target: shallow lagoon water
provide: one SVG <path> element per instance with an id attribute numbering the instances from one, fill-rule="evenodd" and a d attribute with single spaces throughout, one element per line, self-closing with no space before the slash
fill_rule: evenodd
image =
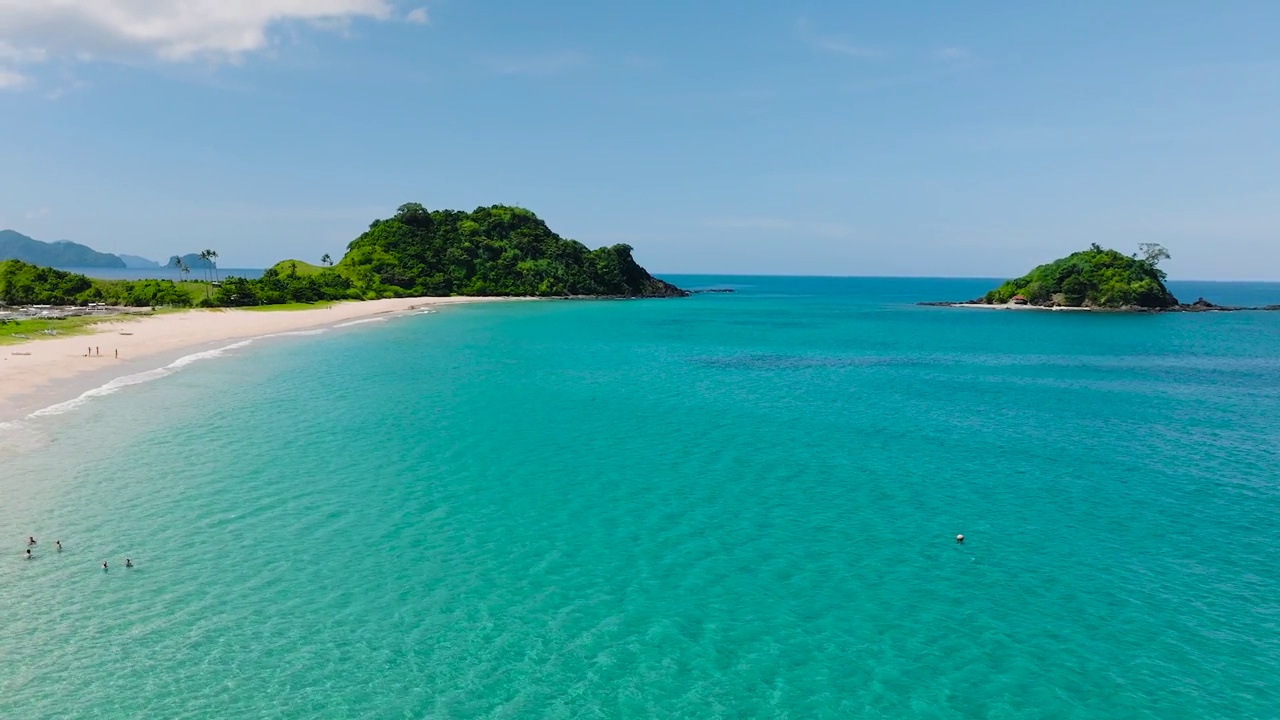
<path id="1" fill-rule="evenodd" d="M 685 285 L 737 284 L 738 294 L 652 302 L 556 302 L 466 307 L 244 346 L 9 431 L 0 455 L 0 530 L 12 549 L 0 557 L 0 717 L 341 718 L 500 717 L 1271 718 L 1280 704 L 1280 581 L 1272 528 L 1280 512 L 1280 314 L 1109 316 L 919 308 L 912 301 L 973 297 L 985 281 L 683 278 Z M 28 534 L 40 538 L 35 561 L 20 559 Z M 1260 298 L 1275 286 L 1227 289 Z"/>

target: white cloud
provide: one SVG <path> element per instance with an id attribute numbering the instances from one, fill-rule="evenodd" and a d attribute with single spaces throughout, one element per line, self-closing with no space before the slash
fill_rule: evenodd
<path id="1" fill-rule="evenodd" d="M 46 217 L 51 214 L 51 210 L 47 207 L 43 207 L 36 210 L 27 212 L 25 216 L 27 220 L 34 220 Z"/>
<path id="2" fill-rule="evenodd" d="M 233 61 L 246 53 L 270 46 L 272 27 L 291 22 L 318 24 L 342 23 L 359 18 L 387 20 L 394 16 L 390 0 L 0 0 L 0 58 L 15 62 L 33 63 L 51 59 L 88 60 L 154 58 L 166 61 L 216 60 Z"/>
<path id="3" fill-rule="evenodd" d="M 45 54 L 43 50 L 37 49 L 22 49 L 14 46 L 0 39 L 0 60 L 16 63 L 25 63 L 42 62 L 45 58 Z"/>
<path id="4" fill-rule="evenodd" d="M 425 25 L 430 23 L 430 18 L 426 7 L 420 7 L 410 11 L 404 18 L 406 22 L 413 24 Z"/>
<path id="5" fill-rule="evenodd" d="M 869 59 L 881 58 L 885 56 L 885 51 L 855 43 L 843 36 L 827 35 L 814 32 L 807 18 L 801 17 L 796 24 L 796 32 L 801 41 L 812 48 L 826 52 L 848 56 Z"/>
<path id="6" fill-rule="evenodd" d="M 19 89 L 27 85 L 32 81 L 29 77 L 16 71 L 3 68 L 0 68 L 0 90 L 11 89 Z"/>

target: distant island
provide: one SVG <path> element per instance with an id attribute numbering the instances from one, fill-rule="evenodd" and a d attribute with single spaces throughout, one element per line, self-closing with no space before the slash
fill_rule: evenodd
<path id="1" fill-rule="evenodd" d="M 35 265 L 68 268 L 156 269 L 162 266 L 156 261 L 134 255 L 103 253 L 81 244 L 65 240 L 54 242 L 42 242 L 13 230 L 0 230 L 0 260 L 16 260 Z"/>
<path id="2" fill-rule="evenodd" d="M 170 257 L 164 267 L 168 269 L 180 269 L 185 268 L 189 270 L 195 269 L 204 270 L 208 270 L 215 267 L 215 260 L 210 258 L 204 253 L 189 253 L 180 256 L 176 255 Z"/>
<path id="3" fill-rule="evenodd" d="M 109 268 L 127 268 L 126 262 L 119 257 L 111 254 L 98 252 L 86 246 L 65 240 L 51 243 L 39 241 L 12 230 L 0 230 L 0 260 L 13 259 L 36 265 L 60 267 Z"/>
<path id="4" fill-rule="evenodd" d="M 327 253 L 318 265 L 299 260 L 285 260 L 266 270 L 260 278 L 218 277 L 214 250 L 172 258 L 167 265 L 186 277 L 192 269 L 209 269 L 204 281 L 138 280 L 99 280 L 14 259 L 0 262 L 0 304 L 84 305 L 90 303 L 124 306 L 231 307 L 433 296 L 647 298 L 688 296 L 687 292 L 655 277 L 634 261 L 631 246 L 621 244 L 594 249 L 556 234 L 529 209 L 498 205 L 469 211 L 429 210 L 414 202 L 401 206 L 393 218 L 374 221 L 367 231 L 350 243 L 344 257 L 335 264 Z"/>
<path id="5" fill-rule="evenodd" d="M 118 254 L 117 257 L 122 260 L 127 268 L 132 269 L 159 269 L 161 266 L 159 262 L 138 256 L 126 254 Z"/>
<path id="6" fill-rule="evenodd" d="M 1181 304 L 1165 285 L 1166 273 L 1159 268 L 1160 261 L 1169 259 L 1170 254 L 1161 244 L 1142 243 L 1137 254 L 1127 255 L 1094 243 L 1087 249 L 1035 268 L 1020 278 L 1009 280 L 977 299 L 965 302 L 925 302 L 920 305 L 963 307 L 988 307 L 1069 310 L 1091 310 L 1145 312 L 1177 312 L 1263 310 L 1278 310 L 1280 306 L 1253 308 L 1217 305 L 1202 298 L 1190 304 Z"/>

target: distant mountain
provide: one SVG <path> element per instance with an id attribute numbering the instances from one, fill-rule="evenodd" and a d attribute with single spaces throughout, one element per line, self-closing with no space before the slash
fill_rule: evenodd
<path id="1" fill-rule="evenodd" d="M 201 258 L 198 254 L 192 253 L 181 256 L 181 261 L 183 265 L 192 270 L 213 268 L 213 264 L 211 261 Z M 177 267 L 178 256 L 172 256 L 164 267 L 172 269 Z"/>
<path id="2" fill-rule="evenodd" d="M 118 257 L 124 262 L 127 268 L 134 269 L 157 269 L 161 267 L 160 263 L 149 259 L 137 256 L 125 254 L 119 254 Z"/>
<path id="3" fill-rule="evenodd" d="M 127 268 L 126 263 L 117 256 L 98 252 L 86 246 L 68 241 L 61 241 L 50 243 L 39 241 L 12 230 L 2 230 L 0 234 L 0 260 L 15 259 L 34 265 L 57 267 L 92 268 Z"/>

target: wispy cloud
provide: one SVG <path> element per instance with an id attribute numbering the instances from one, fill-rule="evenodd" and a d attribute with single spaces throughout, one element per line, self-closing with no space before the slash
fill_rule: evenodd
<path id="1" fill-rule="evenodd" d="M 929 62 L 920 62 L 920 57 L 916 55 L 916 62 L 905 63 L 901 72 L 884 74 L 878 77 L 864 77 L 844 84 L 841 89 L 848 92 L 866 92 L 911 85 L 936 82 L 962 76 L 987 64 L 974 52 L 965 47 L 940 47 L 926 56 Z"/>
<path id="2" fill-rule="evenodd" d="M 49 207 L 43 207 L 38 209 L 30 211 L 25 214 L 25 218 L 28 220 L 34 220 L 46 217 L 52 213 Z"/>
<path id="3" fill-rule="evenodd" d="M 966 62 L 971 61 L 975 58 L 973 52 L 967 48 L 952 46 L 937 49 L 934 53 L 935 59 L 947 62 Z"/>
<path id="4" fill-rule="evenodd" d="M 419 7 L 406 14 L 404 20 L 411 24 L 426 25 L 430 23 L 430 17 L 427 8 L 423 7 Z"/>
<path id="5" fill-rule="evenodd" d="M 775 217 L 736 217 L 732 218 L 714 218 L 701 221 L 704 227 L 721 230 L 732 230 L 752 232 L 763 232 L 786 233 L 796 235 L 810 235 L 831 238 L 844 238 L 853 236 L 856 232 L 854 227 L 841 223 L 812 221 L 800 221 Z"/>
<path id="6" fill-rule="evenodd" d="M 876 59 L 886 57 L 887 53 L 880 49 L 860 44 L 855 42 L 847 36 L 825 34 L 815 31 L 807 18 L 801 17 L 796 24 L 796 35 L 804 43 L 813 49 L 829 53 L 865 59 Z"/>
<path id="7" fill-rule="evenodd" d="M 40 48 L 21 48 L 0 39 L 0 61 L 6 61 L 16 63 L 32 63 L 43 62 L 47 56 L 46 52 Z"/>
<path id="8" fill-rule="evenodd" d="M 964 68 L 948 66 L 879 77 L 864 78 L 846 83 L 840 89 L 847 92 L 868 92 L 911 85 L 934 82 L 959 75 Z"/>
<path id="9" fill-rule="evenodd" d="M 505 75 L 549 76 L 563 73 L 584 66 L 587 62 L 587 57 L 578 51 L 560 51 L 551 53 L 516 57 L 512 56 L 492 57 L 485 58 L 483 62 L 494 74 Z"/>
<path id="10" fill-rule="evenodd" d="M 24 74 L 10 69 L 0 68 L 0 90 L 9 90 L 20 89 L 27 86 L 31 83 L 31 78 Z"/>

